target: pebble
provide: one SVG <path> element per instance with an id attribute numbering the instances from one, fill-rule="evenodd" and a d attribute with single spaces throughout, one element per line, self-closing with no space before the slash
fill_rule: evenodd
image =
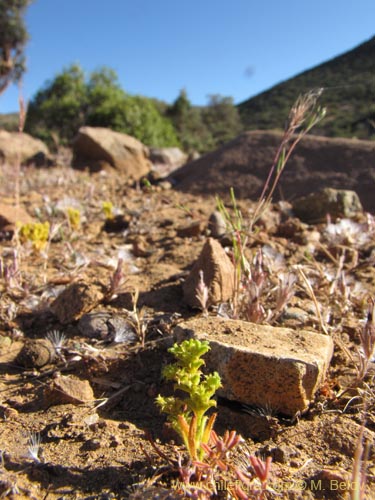
<path id="1" fill-rule="evenodd" d="M 51 342 L 47 339 L 37 339 L 33 340 L 28 340 L 17 356 L 15 362 L 27 369 L 40 368 L 54 361 L 56 353 L 54 348 Z"/>
<path id="2" fill-rule="evenodd" d="M 200 271 L 203 272 L 204 281 L 209 291 L 209 305 L 224 302 L 232 298 L 234 287 L 234 270 L 233 265 L 225 251 L 219 242 L 212 238 L 208 238 L 204 245 L 200 255 L 193 267 L 183 286 L 184 300 L 191 307 L 201 307 L 197 297 L 197 288 L 200 281 Z"/>
<path id="3" fill-rule="evenodd" d="M 216 210 L 209 216 L 208 228 L 212 237 L 215 238 L 219 239 L 226 234 L 227 230 L 227 226 L 225 221 L 220 211 Z"/>
<path id="4" fill-rule="evenodd" d="M 45 403 L 49 405 L 70 404 L 81 404 L 87 402 L 92 402 L 94 399 L 94 394 L 92 388 L 87 380 L 81 380 L 72 376 L 64 376 L 60 375 L 53 380 L 45 389 L 44 394 Z"/>

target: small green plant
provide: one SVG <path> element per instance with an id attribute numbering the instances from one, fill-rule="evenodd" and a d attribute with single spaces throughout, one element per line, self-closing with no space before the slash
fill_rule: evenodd
<path id="1" fill-rule="evenodd" d="M 112 220 L 114 217 L 114 208 L 112 202 L 108 201 L 104 201 L 102 204 L 102 210 L 107 221 L 108 220 Z"/>
<path id="2" fill-rule="evenodd" d="M 161 410 L 166 413 L 173 427 L 181 437 L 189 453 L 191 460 L 202 460 L 205 451 L 201 444 L 208 444 L 216 415 L 207 416 L 206 412 L 212 407 L 216 407 L 216 401 L 212 399 L 216 391 L 221 385 L 220 375 L 216 372 L 204 376 L 200 368 L 205 364 L 202 356 L 210 350 L 209 342 L 196 339 L 184 340 L 181 344 L 175 344 L 169 350 L 177 359 L 176 363 L 166 366 L 163 371 L 163 376 L 167 379 L 175 382 L 174 389 L 185 393 L 185 397 L 172 396 L 168 397 L 158 396 L 156 401 Z"/>
<path id="3" fill-rule="evenodd" d="M 19 237 L 22 242 L 31 241 L 32 245 L 35 250 L 44 250 L 47 244 L 49 236 L 50 230 L 50 225 L 48 221 L 44 222 L 45 223 L 35 222 L 23 224 L 19 226 Z"/>
<path id="4" fill-rule="evenodd" d="M 80 229 L 81 219 L 81 215 L 79 210 L 72 207 L 68 207 L 67 210 L 67 216 L 71 229 L 76 230 Z"/>

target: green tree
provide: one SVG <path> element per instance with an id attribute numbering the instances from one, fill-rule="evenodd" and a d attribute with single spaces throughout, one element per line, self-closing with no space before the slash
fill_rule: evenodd
<path id="1" fill-rule="evenodd" d="M 19 81 L 25 69 L 25 64 L 24 49 L 28 39 L 28 35 L 23 18 L 26 8 L 30 4 L 30 0 L 0 0 L 0 93 L 4 92 L 10 83 Z"/>
<path id="2" fill-rule="evenodd" d="M 87 87 L 88 91 L 88 110 L 86 121 L 87 125 L 108 127 L 114 130 L 132 135 L 148 145 L 165 147 L 179 145 L 178 140 L 171 122 L 159 112 L 154 100 L 139 96 L 130 96 L 121 89 L 116 73 L 112 70 L 107 68 L 101 68 L 100 70 L 91 74 Z"/>
<path id="3" fill-rule="evenodd" d="M 185 89 L 183 89 L 175 101 L 168 109 L 167 114 L 171 119 L 176 131 L 181 144 L 186 151 L 196 150 L 202 153 L 205 153 L 220 146 L 233 138 L 241 132 L 243 128 L 238 109 L 234 106 L 232 97 L 223 97 L 219 95 L 211 95 L 207 106 L 203 107 L 192 106 Z"/>
<path id="4" fill-rule="evenodd" d="M 184 150 L 188 152 L 196 151 L 203 152 L 208 150 L 212 141 L 211 135 L 209 129 L 205 126 L 200 108 L 192 106 L 185 89 L 182 89 L 179 95 L 167 111 L 167 115 L 171 120 L 174 126 L 180 142 Z"/>
<path id="5" fill-rule="evenodd" d="M 235 137 L 243 130 L 243 126 L 241 120 L 238 110 L 234 105 L 232 97 L 224 97 L 216 94 L 209 96 L 209 101 L 208 105 L 203 112 L 203 121 L 210 132 L 212 137 L 212 148 L 216 148 Z"/>
<path id="6" fill-rule="evenodd" d="M 85 82 L 85 75 L 79 65 L 74 64 L 65 69 L 52 80 L 47 82 L 43 88 L 39 90 L 29 104 L 26 122 L 26 131 L 50 144 L 54 137 L 58 138 L 64 142 L 71 140 L 74 135 L 80 127 L 85 124 L 86 116 L 86 110 L 88 106 L 87 99 L 87 90 Z"/>
<path id="7" fill-rule="evenodd" d="M 82 125 L 105 127 L 134 136 L 144 143 L 151 146 L 171 146 L 178 145 L 178 140 L 170 120 L 160 114 L 152 100 L 138 96 L 130 96 L 122 90 L 116 74 L 112 69 L 105 67 L 91 73 L 87 80 L 80 66 L 72 65 L 57 76 L 36 94 L 30 105 L 26 125 L 26 131 L 51 143 L 51 137 L 57 136 L 62 143 L 69 143 Z"/>

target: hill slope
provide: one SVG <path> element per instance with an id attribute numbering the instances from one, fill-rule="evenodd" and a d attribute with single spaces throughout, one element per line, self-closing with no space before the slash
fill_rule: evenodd
<path id="1" fill-rule="evenodd" d="M 9 113 L 1 114 L 0 112 L 0 129 L 2 129 L 6 130 L 10 132 L 19 130 L 18 129 L 19 116 L 18 113 Z"/>
<path id="2" fill-rule="evenodd" d="M 315 128 L 313 133 L 333 137 L 354 137 L 365 139 L 375 136 L 375 36 L 368 41 L 345 53 L 279 84 L 264 92 L 238 105 L 241 117 L 248 130 L 283 128 L 291 106 L 299 95 L 315 88 L 325 88 L 320 103 L 328 108 L 327 116 L 320 126 Z"/>

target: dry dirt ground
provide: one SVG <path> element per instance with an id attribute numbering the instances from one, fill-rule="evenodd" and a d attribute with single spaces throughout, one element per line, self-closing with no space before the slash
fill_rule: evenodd
<path id="1" fill-rule="evenodd" d="M 20 184 L 20 205 L 37 220 L 48 221 L 55 230 L 51 243 L 42 251 L 35 250 L 27 243 L 8 239 L 5 231 L 0 246 L 2 264 L 0 311 L 0 498 L 65 499 L 156 498 L 184 498 L 171 482 L 178 479 L 176 465 L 179 453 L 184 461 L 186 456 L 179 440 L 165 424 L 165 418 L 155 404 L 155 397 L 167 387 L 161 376 L 161 368 L 171 359 L 166 350 L 175 324 L 202 313 L 183 304 L 182 283 L 205 242 L 209 215 L 216 208 L 213 194 L 203 197 L 168 189 L 132 186 L 112 173 L 90 175 L 67 168 L 29 169 L 22 172 Z M 281 210 L 275 207 L 262 221 L 249 243 L 249 258 L 262 246 L 286 267 L 301 265 L 309 278 L 328 330 L 335 340 L 335 351 L 326 381 L 306 414 L 290 420 L 271 413 L 267 407 L 247 409 L 224 401 L 218 401 L 217 434 L 234 429 L 246 440 L 233 455 L 233 462 L 243 464 L 247 453 L 273 457 L 268 498 L 312 499 L 317 498 L 349 498 L 354 458 L 361 442 L 368 451 L 366 465 L 366 498 L 375 498 L 375 470 L 372 444 L 375 431 L 375 402 L 373 362 L 365 379 L 356 387 L 345 391 L 355 380 L 360 330 L 363 326 L 368 295 L 374 293 L 374 234 L 365 216 L 359 219 L 362 235 L 327 238 L 325 225 L 306 227 L 294 219 L 281 223 Z M 88 288 L 102 291 L 108 288 L 119 258 L 123 259 L 125 286 L 116 297 L 104 299 L 101 292 L 91 298 L 93 310 L 130 322 L 133 291 L 139 290 L 137 309 L 145 330 L 144 347 L 129 323 L 129 335 L 115 341 L 116 326 L 95 335 L 69 316 L 61 325 L 51 307 L 56 296 L 74 282 L 85 283 Z M 311 297 L 300 277 L 288 312 L 281 316 L 276 325 L 323 331 Z M 56 352 L 19 354 L 26 344 L 41 339 L 54 329 L 65 335 L 65 344 Z M 0 188 L 3 201 L 14 202 L 14 176 L 12 170 L 3 166 Z M 118 227 L 106 227 L 102 204 L 109 200 L 123 215 Z M 83 384 L 83 395 L 74 389 L 60 390 L 59 382 L 64 376 Z M 81 226 L 75 229 L 67 223 L 67 207 L 80 209 Z M 244 199 L 240 205 L 245 218 L 254 205 Z M 41 441 L 38 456 L 30 444 L 30 437 Z M 231 498 L 225 489 L 215 498 Z M 269 265 L 269 279 L 277 281 Z"/>

